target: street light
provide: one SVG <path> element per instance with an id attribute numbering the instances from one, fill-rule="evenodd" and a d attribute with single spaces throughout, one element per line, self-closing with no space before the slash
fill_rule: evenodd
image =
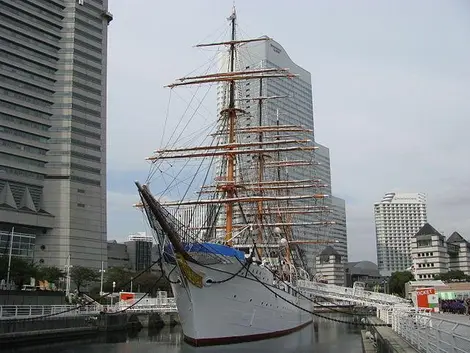
<path id="1" fill-rule="evenodd" d="M 100 296 L 103 296 L 104 295 L 103 288 L 104 274 L 106 271 L 104 269 L 104 261 L 102 261 L 101 264 L 101 270 L 99 271 L 101 274 L 100 292 Z"/>
<path id="2" fill-rule="evenodd" d="M 113 300 L 114 294 L 116 283 L 114 280 L 112 283 L 112 288 L 111 303 L 111 307 L 113 304 Z"/>

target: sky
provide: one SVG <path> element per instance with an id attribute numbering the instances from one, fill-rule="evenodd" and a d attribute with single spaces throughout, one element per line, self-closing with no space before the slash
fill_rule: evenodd
<path id="1" fill-rule="evenodd" d="M 239 27 L 249 37 L 267 35 L 281 44 L 294 62 L 311 72 L 314 98 L 315 139 L 330 148 L 333 195 L 346 199 L 349 261 L 370 260 L 376 262 L 375 233 L 373 206 L 387 192 L 424 192 L 427 196 L 428 222 L 447 236 L 456 230 L 470 241 L 470 70 L 470 2 L 466 0 L 368 0 L 296 1 L 236 0 Z M 124 240 L 130 233 L 147 230 L 141 213 L 131 206 L 138 200 L 133 180 L 145 181 L 150 167 L 144 159 L 162 144 L 162 126 L 167 115 L 169 92 L 163 86 L 199 67 L 207 60 L 207 52 L 194 48 L 225 25 L 233 4 L 232 0 L 165 1 L 145 0 L 109 0 L 109 8 L 114 17 L 109 27 L 107 156 L 108 190 L 108 239 Z"/>

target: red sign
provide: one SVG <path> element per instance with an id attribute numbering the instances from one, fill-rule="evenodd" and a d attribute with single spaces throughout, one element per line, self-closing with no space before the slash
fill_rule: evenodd
<path id="1" fill-rule="evenodd" d="M 416 290 L 417 298 L 417 304 L 418 308 L 430 308 L 429 295 L 435 295 L 435 289 L 433 288 L 424 288 L 422 289 L 418 289 Z"/>

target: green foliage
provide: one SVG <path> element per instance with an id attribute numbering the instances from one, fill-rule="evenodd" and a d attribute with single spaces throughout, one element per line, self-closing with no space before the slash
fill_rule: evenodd
<path id="1" fill-rule="evenodd" d="M 392 274 L 389 280 L 389 291 L 392 293 L 398 294 L 400 296 L 404 298 L 406 294 L 405 291 L 405 284 L 410 281 L 414 280 L 413 274 L 411 272 L 407 271 L 400 271 L 392 273 Z"/>
<path id="2" fill-rule="evenodd" d="M 14 281 L 17 286 L 21 287 L 25 284 L 29 284 L 31 276 L 32 277 L 36 278 L 39 271 L 38 266 L 31 261 L 20 257 L 13 256 L 11 259 L 10 274 L 10 280 Z M 8 256 L 0 256 L 0 270 L 2 274 L 2 278 L 7 278 L 8 266 Z"/>
<path id="3" fill-rule="evenodd" d="M 45 267 L 40 267 L 38 272 L 37 279 L 40 280 L 46 280 L 51 283 L 57 283 L 60 279 L 65 277 L 65 272 L 56 266 L 43 266 Z"/>
<path id="4" fill-rule="evenodd" d="M 71 274 L 70 272 L 71 279 L 75 284 L 79 293 L 81 292 L 81 288 L 91 283 L 92 282 L 99 280 L 99 272 L 93 269 L 88 268 L 80 266 L 73 266 L 71 269 Z"/>
<path id="5" fill-rule="evenodd" d="M 454 281 L 468 281 L 470 280 L 470 276 L 464 275 L 466 274 L 462 271 L 458 270 L 451 270 L 446 273 L 434 276 L 434 279 L 439 280 L 441 280 L 445 282 Z"/>
<path id="6" fill-rule="evenodd" d="M 132 280 L 132 292 L 146 292 L 150 291 L 153 296 L 157 290 L 163 290 L 170 291 L 171 289 L 168 281 L 163 278 L 160 278 L 160 272 L 154 273 L 150 272 L 146 272 L 140 275 L 140 272 L 134 272 L 122 267 L 114 267 L 106 270 L 105 280 L 103 286 L 103 291 L 108 292 L 112 292 L 112 283 L 116 282 L 115 292 L 126 291 L 131 291 L 131 278 Z M 156 284 L 157 279 L 159 279 Z"/>

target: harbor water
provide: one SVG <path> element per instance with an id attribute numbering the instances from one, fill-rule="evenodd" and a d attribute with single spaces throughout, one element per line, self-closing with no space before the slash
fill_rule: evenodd
<path id="1" fill-rule="evenodd" d="M 193 352 L 202 353 L 230 352 L 283 353 L 304 353 L 308 352 L 331 353 L 362 353 L 362 344 L 360 332 L 361 328 L 356 325 L 340 323 L 321 318 L 315 318 L 315 322 L 299 331 L 286 336 L 262 341 L 221 346 L 199 347 L 192 347 L 184 342 L 180 326 L 170 327 L 165 327 L 159 330 L 150 330 L 144 329 L 138 332 L 116 333 L 84 341 L 77 341 L 64 343 L 50 344 L 45 347 L 37 347 L 27 351 L 38 353 L 146 353 L 154 352 L 161 353 L 189 353 Z M 351 315 L 331 315 L 334 319 L 348 320 L 352 319 Z"/>

